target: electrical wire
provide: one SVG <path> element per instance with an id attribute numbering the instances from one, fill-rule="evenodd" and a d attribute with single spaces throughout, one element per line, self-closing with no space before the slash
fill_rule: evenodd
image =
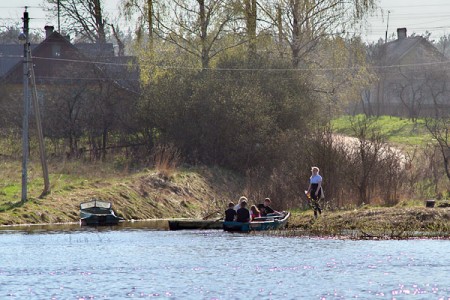
<path id="1" fill-rule="evenodd" d="M 246 68 L 208 68 L 205 70 L 214 71 L 227 71 L 250 72 L 258 71 L 273 72 L 294 72 L 315 71 L 319 72 L 338 71 L 357 70 L 361 68 L 374 69 L 380 70 L 384 69 L 407 68 L 431 66 L 448 65 L 450 64 L 450 60 L 446 61 L 429 62 L 405 64 L 383 65 L 379 65 L 365 66 L 359 65 L 352 67 L 321 68 Z M 107 62 L 91 60 L 81 60 L 67 59 L 53 58 L 33 56 L 32 58 L 35 59 L 55 61 L 75 63 L 102 65 L 108 65 L 128 67 L 138 67 L 138 64 L 121 63 Z M 172 70 L 204 70 L 204 68 L 198 67 L 162 66 L 157 66 L 158 68 Z"/>

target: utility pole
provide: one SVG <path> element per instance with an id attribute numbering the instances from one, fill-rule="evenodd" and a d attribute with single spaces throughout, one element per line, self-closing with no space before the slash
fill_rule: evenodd
<path id="1" fill-rule="evenodd" d="M 29 137 L 29 101 L 28 82 L 29 70 L 28 65 L 29 31 L 29 18 L 26 6 L 23 16 L 23 33 L 19 36 L 19 40 L 24 41 L 24 48 L 23 71 L 23 103 L 24 107 L 22 141 L 22 195 L 21 199 L 24 203 L 27 199 L 27 169 L 28 165 L 29 143 L 28 139 Z"/>
<path id="2" fill-rule="evenodd" d="M 39 105 L 36 88 L 36 84 L 28 34 L 29 34 L 29 18 L 27 10 L 26 6 L 23 19 L 24 21 L 23 33 L 18 36 L 20 41 L 24 42 L 23 80 L 24 105 L 23 128 L 23 137 L 22 135 L 23 149 L 22 176 L 22 202 L 27 201 L 27 172 L 29 149 L 29 119 L 30 101 L 29 84 L 31 79 L 33 105 L 36 121 L 38 136 L 40 158 L 43 171 L 44 183 L 44 189 L 40 197 L 42 197 L 50 193 L 50 184 L 46 159 L 45 146 L 42 127 Z"/>
<path id="3" fill-rule="evenodd" d="M 58 26 L 58 33 L 61 33 L 60 26 L 60 0 L 57 0 L 57 10 Z"/>
<path id="4" fill-rule="evenodd" d="M 50 193 L 50 186 L 48 170 L 46 158 L 46 155 L 44 139 L 42 125 L 38 99 L 37 95 L 35 75 L 34 68 L 30 51 L 30 48 L 28 48 L 29 52 L 28 54 L 29 60 L 29 72 L 31 81 L 32 93 L 32 97 L 34 112 L 35 116 L 38 135 L 39 148 L 41 164 L 43 172 L 44 182 L 44 189 L 40 197 L 42 197 Z"/>
<path id="5" fill-rule="evenodd" d="M 385 36 L 385 43 L 387 43 L 388 33 L 389 24 L 389 20 L 390 10 L 388 10 L 387 21 L 387 26 Z"/>

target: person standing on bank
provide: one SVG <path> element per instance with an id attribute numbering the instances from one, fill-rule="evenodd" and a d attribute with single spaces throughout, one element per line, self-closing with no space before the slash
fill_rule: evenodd
<path id="1" fill-rule="evenodd" d="M 320 213 L 321 215 L 321 209 L 319 205 L 319 199 L 321 199 L 322 191 L 322 178 L 320 174 L 319 176 L 319 171 L 320 171 L 318 167 L 312 167 L 311 172 L 312 170 L 312 176 L 311 174 L 309 186 L 307 192 L 310 195 L 312 204 L 314 211 L 314 215 L 316 219 Z"/>

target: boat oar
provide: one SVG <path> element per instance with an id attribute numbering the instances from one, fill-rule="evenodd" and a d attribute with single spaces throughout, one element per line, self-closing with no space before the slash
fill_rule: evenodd
<path id="1" fill-rule="evenodd" d="M 205 229 L 210 227 L 214 225 L 218 222 L 222 220 L 223 220 L 224 216 L 221 216 L 221 217 L 213 221 L 214 222 L 204 224 L 200 229 Z"/>
<path id="2" fill-rule="evenodd" d="M 219 213 L 220 211 L 221 210 L 216 210 L 218 211 L 215 211 L 209 214 L 202 218 L 204 219 L 202 220 L 206 220 L 213 215 Z"/>

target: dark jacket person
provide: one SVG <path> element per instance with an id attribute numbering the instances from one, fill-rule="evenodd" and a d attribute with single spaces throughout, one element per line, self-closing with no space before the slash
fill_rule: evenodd
<path id="1" fill-rule="evenodd" d="M 247 203 L 245 200 L 241 202 L 241 206 L 237 211 L 236 221 L 239 222 L 250 222 L 250 213 L 248 209 L 247 208 Z"/>
<path id="2" fill-rule="evenodd" d="M 228 208 L 225 212 L 225 220 L 223 221 L 234 221 L 237 213 L 236 214 L 236 210 L 234 210 L 234 203 L 232 202 L 230 202 L 228 206 Z"/>

